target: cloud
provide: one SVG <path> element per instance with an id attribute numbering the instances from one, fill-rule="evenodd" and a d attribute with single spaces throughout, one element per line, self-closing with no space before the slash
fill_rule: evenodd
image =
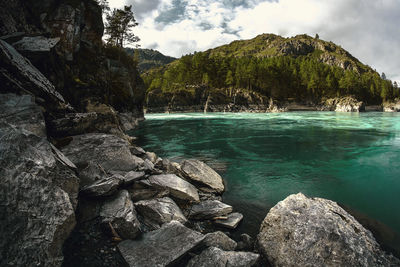
<path id="1" fill-rule="evenodd" d="M 178 57 L 184 54 L 196 51 L 202 51 L 217 46 L 225 44 L 237 39 L 250 39 L 262 33 L 274 33 L 288 37 L 305 33 L 313 36 L 318 33 L 321 39 L 332 41 L 340 45 L 362 61 L 381 72 L 385 72 L 387 77 L 400 81 L 400 27 L 398 27 L 398 15 L 400 11 L 399 0 L 278 0 L 169 0 L 110 0 L 133 5 L 135 13 L 140 24 L 135 31 L 140 38 L 142 47 L 153 47 L 156 42 L 160 51 L 168 55 Z"/>

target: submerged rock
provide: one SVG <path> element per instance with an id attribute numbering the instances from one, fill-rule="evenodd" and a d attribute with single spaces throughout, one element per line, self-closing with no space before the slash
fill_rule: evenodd
<path id="1" fill-rule="evenodd" d="M 173 174 L 165 174 L 161 175 L 153 175 L 148 178 L 149 185 L 156 187 L 169 190 L 172 197 L 182 200 L 186 201 L 199 202 L 199 197 L 197 189 L 191 184 Z"/>
<path id="2" fill-rule="evenodd" d="M 165 223 L 167 223 L 173 220 L 178 221 L 181 223 L 186 223 L 187 220 L 180 209 L 173 200 L 168 197 L 163 197 L 165 198 L 160 198 L 156 199 L 140 201 L 134 204 L 139 214 L 144 217 L 144 223 L 152 230 L 158 229 Z"/>
<path id="3" fill-rule="evenodd" d="M 208 247 L 216 247 L 226 251 L 233 251 L 237 248 L 237 243 L 226 235 L 226 234 L 220 231 L 216 231 L 218 232 L 214 232 L 206 234 L 202 244 Z"/>
<path id="4" fill-rule="evenodd" d="M 136 216 L 136 212 L 133 204 L 130 198 L 129 192 L 125 190 L 121 190 L 113 197 L 105 201 L 101 209 L 100 214 L 102 218 L 102 223 L 105 224 L 105 227 L 109 227 L 109 223 L 122 239 L 134 239 L 140 232 L 140 224 Z"/>
<path id="5" fill-rule="evenodd" d="M 228 205 L 217 200 L 207 200 L 192 206 L 189 216 L 192 219 L 202 220 L 207 219 L 212 219 L 217 217 L 224 216 L 232 212 L 232 206 Z"/>
<path id="6" fill-rule="evenodd" d="M 176 221 L 171 221 L 171 222 L 163 225 L 163 227 L 157 230 L 143 234 L 143 237 L 139 240 L 127 240 L 118 244 L 118 248 L 127 263 L 130 267 L 139 267 L 170 266 L 196 246 L 202 241 L 204 237 L 203 235 L 184 226 L 180 223 Z"/>
<path id="7" fill-rule="evenodd" d="M 266 256 L 271 264 L 275 266 L 398 266 L 400 261 L 392 256 L 386 255 L 380 248 L 371 233 L 360 225 L 356 220 L 333 201 L 319 198 L 308 198 L 300 193 L 295 195 L 291 195 L 272 208 L 262 223 L 258 239 L 261 252 Z"/>
<path id="8" fill-rule="evenodd" d="M 29 104 L 26 111 L 18 110 L 22 107 L 18 103 L 15 110 L 17 114 L 13 114 L 13 109 L 9 110 L 8 116 L 0 118 L 0 242 L 0 266 L 61 266 L 63 260 L 62 249 L 63 243 L 69 235 L 75 224 L 75 215 L 74 210 L 78 192 L 79 180 L 58 151 L 43 137 L 41 128 L 44 122 L 39 108 L 35 108 L 30 105 L 30 97 L 24 96 L 20 97 L 14 96 L 15 102 Z M 31 111 L 31 117 L 23 112 Z M 0 106 L 5 103 L 0 102 Z M 3 106 L 0 110 L 4 110 Z"/>
<path id="9" fill-rule="evenodd" d="M 258 261 L 260 256 L 257 254 L 249 252 L 242 252 L 224 251 L 218 248 L 214 247 L 210 247 L 202 252 L 200 255 L 196 256 L 190 260 L 187 266 L 190 267 L 211 267 L 209 266 L 218 267 L 248 267 L 255 266 Z"/>
<path id="10" fill-rule="evenodd" d="M 184 174 L 188 179 L 207 187 L 201 190 L 214 191 L 221 194 L 224 190 L 224 186 L 223 182 L 222 177 L 206 164 L 198 160 L 191 159 L 189 160 L 185 160 L 181 165 L 181 169 Z"/>
<path id="11" fill-rule="evenodd" d="M 228 215 L 226 220 L 220 219 L 214 221 L 214 223 L 220 226 L 225 227 L 231 229 L 235 229 L 241 221 L 243 219 L 243 215 L 240 213 L 235 212 Z"/>

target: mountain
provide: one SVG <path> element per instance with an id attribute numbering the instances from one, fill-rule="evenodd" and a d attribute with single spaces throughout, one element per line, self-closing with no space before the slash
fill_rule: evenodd
<path id="1" fill-rule="evenodd" d="M 138 66 L 139 72 L 143 73 L 144 72 L 154 68 L 166 65 L 176 60 L 176 58 L 164 55 L 158 51 L 151 49 L 140 49 L 125 48 L 126 52 L 130 55 L 134 55 L 136 51 L 138 54 Z"/>
<path id="2" fill-rule="evenodd" d="M 399 95 L 399 90 L 388 80 L 381 78 L 379 74 L 370 67 L 362 63 L 339 45 L 306 35 L 300 35 L 290 38 L 286 38 L 272 34 L 263 34 L 249 40 L 241 40 L 206 51 L 188 55 L 163 67 L 152 70 L 142 75 L 148 88 L 146 102 L 147 108 L 156 108 L 186 106 L 199 106 L 204 107 L 208 104 L 220 105 L 237 104 L 237 94 L 243 96 L 242 105 L 260 104 L 265 106 L 272 101 L 276 101 L 280 103 L 293 101 L 313 105 L 319 105 L 329 98 L 345 97 L 350 96 L 367 104 L 380 104 L 385 100 L 392 99 Z"/>

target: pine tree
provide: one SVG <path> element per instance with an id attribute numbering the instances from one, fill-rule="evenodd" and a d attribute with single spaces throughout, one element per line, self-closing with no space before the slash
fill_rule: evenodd
<path id="1" fill-rule="evenodd" d="M 139 37 L 135 35 L 131 30 L 138 25 L 134 17 L 132 10 L 132 6 L 125 6 L 123 10 L 121 9 L 114 9 L 111 13 L 107 14 L 106 19 L 107 17 L 107 22 L 105 28 L 106 34 L 110 35 L 108 36 L 107 42 L 112 45 L 123 47 L 126 43 L 130 44 L 140 41 Z"/>

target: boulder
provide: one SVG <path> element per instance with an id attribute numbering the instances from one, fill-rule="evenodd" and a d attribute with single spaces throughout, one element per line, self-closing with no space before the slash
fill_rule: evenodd
<path id="1" fill-rule="evenodd" d="M 140 181 L 136 181 L 127 189 L 130 193 L 131 197 L 134 202 L 143 200 L 147 200 L 155 198 L 161 198 L 169 195 L 169 190 L 164 188 L 151 186 L 148 180 L 138 180 Z"/>
<path id="2" fill-rule="evenodd" d="M 254 241 L 252 237 L 247 234 L 241 234 L 240 236 L 240 240 L 237 244 L 237 250 L 244 251 L 252 251 L 254 248 Z"/>
<path id="3" fill-rule="evenodd" d="M 359 101 L 353 97 L 349 96 L 346 97 L 327 99 L 323 101 L 321 110 L 335 111 L 338 112 L 360 112 L 365 111 L 365 106 L 364 102 L 360 101 Z"/>
<path id="4" fill-rule="evenodd" d="M 218 248 L 214 247 L 210 247 L 202 252 L 200 255 L 196 256 L 190 260 L 187 266 L 190 267 L 207 267 L 211 266 L 216 267 L 249 267 L 254 266 L 258 263 L 260 256 L 257 254 L 249 252 L 242 252 L 224 251 Z"/>
<path id="5" fill-rule="evenodd" d="M 121 238 L 126 239 L 134 239 L 140 232 L 140 224 L 136 216 L 136 212 L 127 190 L 120 190 L 115 196 L 105 201 L 100 211 L 100 217 L 102 218 L 102 222 L 107 229 L 110 225 L 117 233 Z"/>
<path id="6" fill-rule="evenodd" d="M 333 201 L 319 198 L 309 198 L 300 193 L 295 195 L 291 195 L 271 209 L 262 223 L 258 237 L 258 243 L 260 250 L 273 266 L 398 266 L 400 261 L 392 256 L 386 255 L 379 247 L 371 232 L 367 230 L 350 215 Z"/>
<path id="7" fill-rule="evenodd" d="M 119 175 L 113 175 L 113 176 L 97 181 L 94 183 L 90 185 L 83 187 L 81 191 L 82 194 L 91 197 L 101 197 L 113 195 L 118 189 L 123 179 L 124 178 Z"/>
<path id="8" fill-rule="evenodd" d="M 146 152 L 145 151 L 143 148 L 135 146 L 134 146 L 130 148 L 131 153 L 136 156 L 140 156 L 138 157 L 145 155 Z"/>
<path id="9" fill-rule="evenodd" d="M 144 219 L 144 223 L 149 229 L 154 230 L 160 228 L 164 224 L 174 220 L 184 224 L 187 220 L 180 209 L 173 200 L 168 197 L 140 201 L 134 204 L 138 212 Z"/>
<path id="10" fill-rule="evenodd" d="M 104 173 L 105 175 L 114 171 L 128 172 L 137 169 L 144 161 L 130 153 L 130 144 L 125 140 L 114 135 L 95 133 L 88 134 L 73 136 L 71 142 L 66 146 L 62 148 L 62 152 L 77 166 L 80 177 L 83 180 L 84 184 L 89 184 L 95 182 L 95 177 L 91 177 L 89 171 L 94 171 L 94 176 Z M 90 165 L 90 169 L 85 172 L 83 171 Z M 84 177 L 80 176 L 85 173 Z"/>
<path id="11" fill-rule="evenodd" d="M 173 174 L 165 174 L 161 175 L 153 175 L 148 178 L 148 181 L 151 186 L 156 187 L 162 189 L 166 189 L 170 191 L 171 196 L 180 200 L 187 201 L 195 202 L 199 202 L 199 197 L 197 189 L 191 184 Z"/>
<path id="12" fill-rule="evenodd" d="M 191 159 L 189 160 L 185 160 L 181 165 L 181 169 L 184 175 L 190 180 L 205 186 L 204 190 L 209 191 L 213 191 L 221 194 L 224 190 L 224 186 L 223 182 L 222 177 L 206 164 L 198 160 Z"/>
<path id="13" fill-rule="evenodd" d="M 204 239 L 202 243 L 204 245 L 207 247 L 216 247 L 226 251 L 233 251 L 237 248 L 237 243 L 226 235 L 226 234 L 220 231 L 216 231 L 218 232 L 214 232 L 206 234 Z"/>
<path id="14" fill-rule="evenodd" d="M 239 213 L 235 212 L 236 213 L 232 213 L 227 216 L 227 219 L 219 219 L 214 221 L 215 224 L 217 225 L 231 229 L 235 229 L 241 221 L 243 219 L 243 215 Z"/>
<path id="15" fill-rule="evenodd" d="M 118 115 L 120 122 L 121 127 L 124 132 L 130 131 L 134 129 L 138 126 L 140 120 L 142 120 L 143 119 L 138 119 L 142 117 L 142 114 L 135 113 L 129 112 L 125 112 L 127 113 L 118 113 Z"/>
<path id="16" fill-rule="evenodd" d="M 151 161 L 153 164 L 156 163 L 158 157 L 157 156 L 154 152 L 146 152 L 145 158 Z"/>
<path id="17" fill-rule="evenodd" d="M 122 178 L 123 184 L 125 185 L 129 185 L 135 182 L 136 181 L 141 179 L 145 177 L 145 172 L 129 171 L 131 172 L 127 172 Z"/>
<path id="18" fill-rule="evenodd" d="M 143 237 L 139 240 L 126 240 L 118 244 L 118 249 L 128 265 L 131 267 L 142 267 L 167 266 L 171 266 L 178 260 L 199 244 L 205 236 L 184 226 L 180 223 L 176 221 L 171 221 L 171 222 L 163 225 L 160 229 L 143 234 Z"/>
<path id="19" fill-rule="evenodd" d="M 400 112 L 400 99 L 398 98 L 390 102 L 384 102 L 383 105 L 383 111 L 386 112 Z"/>
<path id="20" fill-rule="evenodd" d="M 0 236 L 0 249 L 1 253 L 0 266 L 61 266 L 63 259 L 62 248 L 63 244 L 75 225 L 75 217 L 74 208 L 77 199 L 79 180 L 63 159 L 53 152 L 55 148 L 43 137 L 41 128 L 44 122 L 38 119 L 42 116 L 39 108 L 27 106 L 27 110 L 31 111 L 31 116 L 22 116 L 21 106 L 17 104 L 15 115 L 12 108 L 7 107 L 8 111 L 8 116 L 0 118 Z M 28 103 L 28 97 L 22 96 L 16 103 Z M 38 121 L 38 128 L 34 125 Z M 19 97 L 10 97 L 14 100 Z M 0 102 L 0 107 L 5 103 Z"/>
<path id="21" fill-rule="evenodd" d="M 2 114 L 2 118 L 13 123 L 13 125 L 17 125 L 22 128 L 40 137 L 46 137 L 46 127 L 44 121 L 44 117 L 40 108 L 40 107 L 35 104 L 34 99 L 31 95 L 26 95 L 18 96 L 14 94 L 0 94 L 0 114 Z"/>
<path id="22" fill-rule="evenodd" d="M 0 87 L 2 92 L 23 93 L 29 93 L 45 100 L 46 107 L 57 110 L 73 110 L 66 102 L 62 96 L 56 90 L 54 86 L 37 68 L 33 66 L 29 60 L 24 57 L 11 46 L 2 40 L 0 40 L 0 59 L 2 63 L 0 67 Z"/>
<path id="23" fill-rule="evenodd" d="M 217 200 L 207 200 L 197 204 L 193 205 L 190 210 L 189 217 L 191 219 L 203 220 L 208 219 L 212 219 L 217 217 L 224 216 L 232 212 L 232 206 L 228 205 Z"/>

